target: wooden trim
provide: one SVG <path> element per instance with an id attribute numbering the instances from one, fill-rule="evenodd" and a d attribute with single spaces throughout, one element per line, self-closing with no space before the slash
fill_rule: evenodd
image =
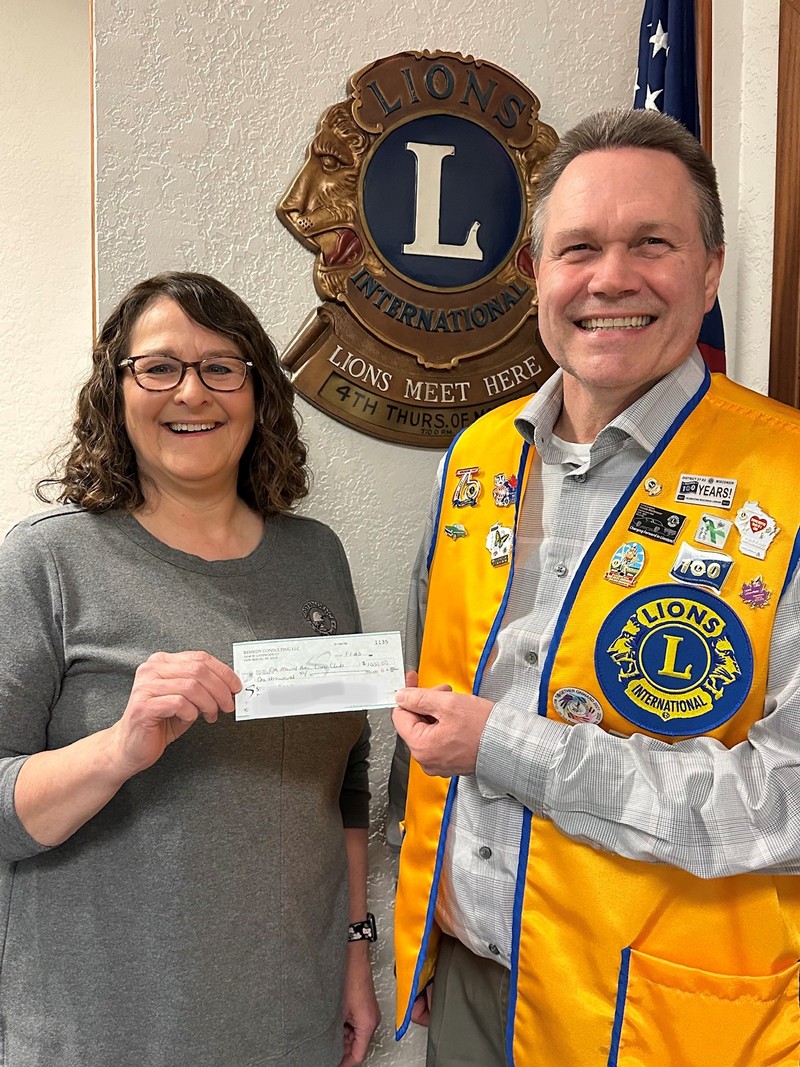
<path id="1" fill-rule="evenodd" d="M 96 337 L 98 330 L 98 284 L 96 196 L 96 59 L 95 46 L 94 0 L 88 0 L 89 14 L 89 60 L 90 82 L 89 86 L 90 98 L 90 190 L 91 202 L 90 206 L 91 246 L 91 284 L 92 306 L 92 339 Z"/>
<path id="2" fill-rule="evenodd" d="M 701 142 L 708 155 L 712 156 L 712 0 L 695 0 L 696 48 L 696 58 Z"/>
<path id="3" fill-rule="evenodd" d="M 800 407 L 800 193 L 796 176 L 800 173 L 800 128 L 796 119 L 800 111 L 800 0 L 781 0 L 778 60 L 778 95 L 776 153 L 776 190 L 775 194 L 772 310 L 769 393 L 773 397 L 795 407 Z"/>

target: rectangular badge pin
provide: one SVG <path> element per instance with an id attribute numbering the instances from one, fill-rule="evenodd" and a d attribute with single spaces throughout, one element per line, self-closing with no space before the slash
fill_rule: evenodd
<path id="1" fill-rule="evenodd" d="M 393 707 L 395 691 L 405 685 L 402 650 L 399 632 L 388 632 L 246 642 L 233 644 L 233 665 L 243 684 L 243 690 L 235 696 L 235 720 L 318 714 Z"/>
<path id="2" fill-rule="evenodd" d="M 670 544 L 675 543 L 686 520 L 686 516 L 643 503 L 639 503 L 628 529 L 633 532 L 652 539 Z"/>
<path id="3" fill-rule="evenodd" d="M 670 577 L 676 581 L 690 585 L 708 587 L 719 593 L 734 563 L 733 558 L 727 554 L 708 551 L 703 552 L 684 542 L 680 546 L 678 554 L 670 572 Z"/>
<path id="4" fill-rule="evenodd" d="M 681 474 L 675 498 L 677 502 L 731 509 L 738 480 L 711 476 L 706 476 L 690 474 Z"/>

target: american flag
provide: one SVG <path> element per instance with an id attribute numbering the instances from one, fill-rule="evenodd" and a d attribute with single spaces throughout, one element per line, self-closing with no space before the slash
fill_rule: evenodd
<path id="1" fill-rule="evenodd" d="M 661 111 L 679 120 L 699 139 L 700 129 L 696 67 L 696 48 L 694 0 L 645 0 L 639 39 L 638 67 L 634 101 L 634 107 Z M 711 371 L 725 371 L 725 344 L 721 312 L 717 301 L 703 320 L 697 345 Z"/>

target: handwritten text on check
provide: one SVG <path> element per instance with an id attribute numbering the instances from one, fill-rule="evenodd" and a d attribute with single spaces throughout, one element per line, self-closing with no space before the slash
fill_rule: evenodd
<path id="1" fill-rule="evenodd" d="M 233 666 L 243 684 L 243 689 L 236 697 L 236 720 L 374 709 L 394 706 L 394 693 L 404 685 L 403 659 L 399 632 L 387 632 L 237 643 L 233 644 Z"/>

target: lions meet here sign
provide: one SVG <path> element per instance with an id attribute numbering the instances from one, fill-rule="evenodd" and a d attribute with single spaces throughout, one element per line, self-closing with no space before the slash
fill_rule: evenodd
<path id="1" fill-rule="evenodd" d="M 536 390 L 555 366 L 538 341 L 535 286 L 530 251 L 530 222 L 538 170 L 557 142 L 554 130 L 538 120 L 539 100 L 514 77 L 497 66 L 452 53 L 406 52 L 377 61 L 350 78 L 351 95 L 323 113 L 301 170 L 276 210 L 283 224 L 315 255 L 314 282 L 323 304 L 314 311 L 282 357 L 299 392 L 318 407 L 356 429 L 387 440 L 438 448 L 446 447 L 454 435 L 492 407 Z"/>

